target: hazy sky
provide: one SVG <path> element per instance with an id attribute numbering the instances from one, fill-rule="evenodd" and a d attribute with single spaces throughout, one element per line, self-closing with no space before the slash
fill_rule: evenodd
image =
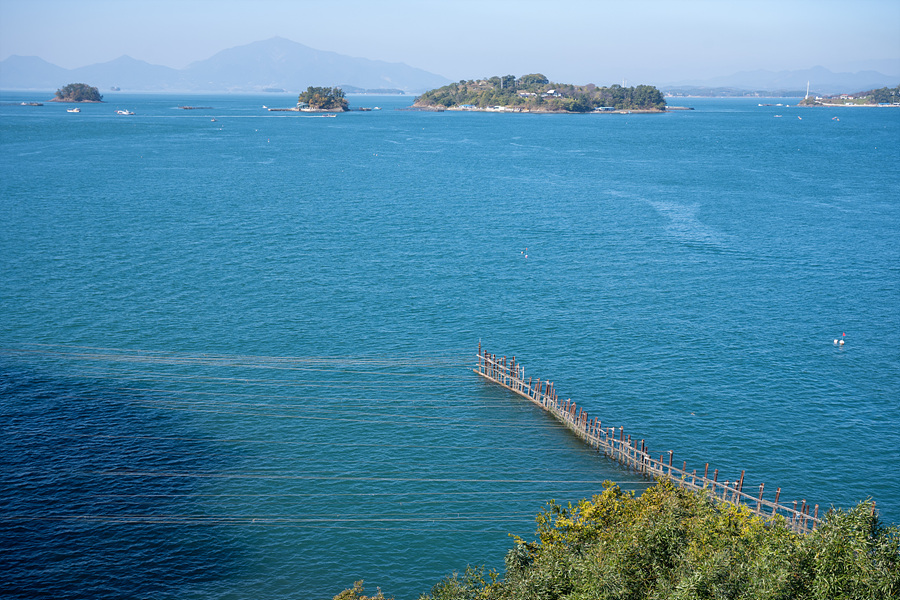
<path id="1" fill-rule="evenodd" d="M 540 72 L 559 82 L 609 84 L 626 79 L 628 84 L 669 82 L 731 74 L 743 70 L 793 70 L 821 65 L 833 71 L 856 71 L 870 67 L 900 77 L 900 0 L 617 0 L 538 0 L 293 0 L 0 0 L 0 61 L 11 55 L 36 56 L 63 67 L 72 68 L 111 60 L 125 54 L 154 64 L 180 68 L 227 48 L 279 36 L 316 48 L 358 57 L 403 63 L 457 80 L 493 75 Z"/>

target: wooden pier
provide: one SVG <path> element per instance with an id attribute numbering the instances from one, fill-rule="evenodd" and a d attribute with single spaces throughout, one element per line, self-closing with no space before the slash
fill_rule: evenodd
<path id="1" fill-rule="evenodd" d="M 549 413 L 590 446 L 629 469 L 650 479 L 668 478 L 681 487 L 696 491 L 707 490 L 716 501 L 748 505 L 758 516 L 769 519 L 779 514 L 785 518 L 790 529 L 799 533 L 809 533 L 821 522 L 818 504 L 811 506 L 805 500 L 795 501 L 789 506 L 779 503 L 781 488 L 776 489 L 774 500 L 764 499 L 765 484 L 760 484 L 758 491 L 751 494 L 743 491 L 745 470 L 733 480 L 719 481 L 719 470 L 715 469 L 710 478 L 709 463 L 705 465 L 702 476 L 695 470 L 689 471 L 685 461 L 681 467 L 673 464 L 674 451 L 670 450 L 656 458 L 652 456 L 644 440 L 625 434 L 623 427 L 604 426 L 598 417 L 591 418 L 586 411 L 570 400 L 560 400 L 552 382 L 524 377 L 524 370 L 516 361 L 514 356 L 509 360 L 504 356 L 500 358 L 483 350 L 479 342 L 477 373 L 488 380 L 498 384 L 529 400 Z"/>

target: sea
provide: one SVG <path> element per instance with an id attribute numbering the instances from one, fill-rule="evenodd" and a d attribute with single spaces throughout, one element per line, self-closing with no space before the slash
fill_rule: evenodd
<path id="1" fill-rule="evenodd" d="M 847 510 L 870 498 L 884 523 L 900 523 L 900 116 L 898 108 L 800 108 L 797 98 L 669 99 L 692 110 L 655 114 L 518 114 L 410 111 L 412 96 L 349 96 L 352 111 L 331 117 L 266 109 L 296 104 L 291 94 L 239 95 L 109 94 L 71 114 L 47 92 L 0 92 L 0 564 L 5 598 L 328 599 L 362 579 L 367 592 L 413 600 L 447 575 L 470 566 L 501 572 L 514 535 L 534 540 L 535 517 L 551 499 L 564 505 L 601 492 L 605 480 L 638 494 L 651 483 L 592 451 L 536 406 L 473 373 L 478 348 L 512 359 L 609 427 L 620 427 L 655 453 L 732 482 L 745 471 L 744 491 L 764 488 L 765 498 Z"/>

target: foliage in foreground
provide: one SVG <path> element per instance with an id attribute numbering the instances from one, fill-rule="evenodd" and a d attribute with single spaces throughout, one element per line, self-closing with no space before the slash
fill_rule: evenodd
<path id="1" fill-rule="evenodd" d="M 568 600 L 639 599 L 855 600 L 900 598 L 900 528 L 882 525 L 872 513 L 873 504 L 865 502 L 848 511 L 831 511 L 817 530 L 807 535 L 792 534 L 780 520 L 765 522 L 745 506 L 716 503 L 710 496 L 676 488 L 671 482 L 663 481 L 636 497 L 607 482 L 603 493 L 565 508 L 552 501 L 538 517 L 537 541 L 529 542 L 516 537 L 515 547 L 506 554 L 506 577 L 498 581 L 493 573 L 486 581 L 483 569 L 467 568 L 466 573 L 449 575 L 419 600 L 564 599 Z"/>
<path id="2" fill-rule="evenodd" d="M 97 88 L 83 83 L 71 83 L 55 91 L 55 99 L 58 100 L 72 102 L 100 102 L 102 97 Z"/>
<path id="3" fill-rule="evenodd" d="M 375 596 L 365 596 L 364 593 L 363 580 L 355 581 L 353 588 L 345 590 L 338 595 L 334 596 L 333 600 L 388 600 L 383 595 L 379 588 Z"/>

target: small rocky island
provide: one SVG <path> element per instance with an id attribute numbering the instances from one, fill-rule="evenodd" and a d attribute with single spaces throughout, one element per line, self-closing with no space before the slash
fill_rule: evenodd
<path id="1" fill-rule="evenodd" d="M 342 89 L 337 87 L 330 88 L 326 87 L 310 87 L 299 95 L 297 108 L 301 111 L 318 112 L 341 112 L 349 110 L 349 104 Z"/>
<path id="2" fill-rule="evenodd" d="M 83 83 L 71 83 L 59 89 L 55 93 L 55 97 L 49 101 L 56 102 L 102 102 L 102 97 L 97 88 Z"/>
<path id="3" fill-rule="evenodd" d="M 591 84 L 580 86 L 569 84 L 552 83 L 543 74 L 537 73 L 517 77 L 510 75 L 480 80 L 465 80 L 426 92 L 416 99 L 414 107 L 427 110 L 471 110 L 505 112 L 576 113 L 603 112 L 616 113 L 639 112 L 665 112 L 666 102 L 661 92 L 654 86 L 641 85 L 634 87 L 613 86 L 601 87 Z"/>

